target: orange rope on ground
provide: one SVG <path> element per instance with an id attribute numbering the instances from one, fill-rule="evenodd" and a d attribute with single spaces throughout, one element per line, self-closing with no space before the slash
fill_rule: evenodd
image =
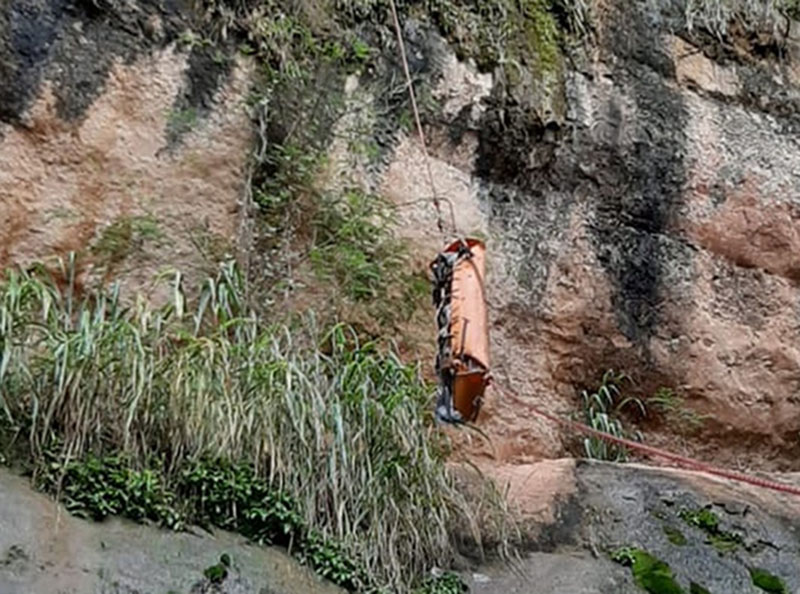
<path id="1" fill-rule="evenodd" d="M 437 226 L 440 233 L 444 234 L 444 227 L 442 214 L 439 199 L 437 194 L 425 137 L 418 109 L 409 68 L 400 24 L 395 2 L 395 0 L 389 0 L 401 56 L 408 89 L 416 126 L 424 157 L 428 177 L 432 192 L 432 198 L 437 214 Z M 454 230 L 455 234 L 455 220 L 453 220 Z"/>
<path id="2" fill-rule="evenodd" d="M 735 481 L 752 485 L 758 487 L 798 496 L 800 496 L 800 487 L 757 477 L 730 470 L 718 468 L 706 463 L 677 454 L 631 440 L 617 437 L 590 427 L 581 423 L 549 413 L 534 406 L 527 405 L 534 414 L 549 421 L 577 432 L 592 436 L 642 453 L 652 458 L 661 458 L 687 468 Z M 501 387 L 493 381 L 494 387 L 502 394 L 510 394 L 519 400 L 520 396 L 513 389 Z"/>

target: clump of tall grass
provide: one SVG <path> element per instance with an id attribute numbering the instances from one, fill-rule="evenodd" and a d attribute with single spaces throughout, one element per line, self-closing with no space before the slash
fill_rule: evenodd
<path id="1" fill-rule="evenodd" d="M 583 390 L 581 394 L 584 422 L 592 428 L 617 438 L 634 439 L 641 442 L 642 436 L 638 431 L 632 433 L 624 424 L 622 415 L 632 409 L 643 418 L 646 414 L 646 409 L 641 399 L 633 396 L 626 396 L 623 390 L 624 384 L 631 379 L 625 374 L 607 370 L 603 375 L 599 386 L 592 390 Z M 598 437 L 588 436 L 583 441 L 585 455 L 591 459 L 619 462 L 627 462 L 628 450 L 624 445 L 613 443 Z"/>
<path id="2" fill-rule="evenodd" d="M 216 459 L 251 465 L 269 485 L 293 496 L 310 528 L 336 541 L 380 583 L 403 591 L 434 564 L 445 568 L 454 556 L 453 529 L 466 521 L 479 543 L 481 536 L 473 505 L 445 466 L 446 444 L 429 421 L 429 392 L 416 366 L 404 364 L 391 351 L 373 343 L 360 343 L 354 333 L 340 324 L 323 333 L 310 317 L 293 327 L 268 325 L 246 303 L 242 277 L 235 264 L 227 263 L 204 285 L 195 305 L 189 307 L 179 274 L 172 279 L 173 296 L 169 304 L 155 309 L 142 299 L 124 303 L 118 288 L 78 296 L 68 265 L 63 289 L 43 270 L 9 272 L 0 286 L 0 408 L 7 424 L 26 434 L 31 455 L 39 461 L 56 450 L 61 461 L 118 454 L 142 468 L 157 464 L 169 484 L 201 459 Z"/>

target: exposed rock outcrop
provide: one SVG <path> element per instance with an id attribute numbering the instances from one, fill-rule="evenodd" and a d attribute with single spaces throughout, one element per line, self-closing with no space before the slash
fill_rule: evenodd
<path id="1" fill-rule="evenodd" d="M 686 31 L 674 3 L 599 3 L 595 8 L 596 39 L 569 54 L 562 80 L 566 109 L 540 110 L 524 101 L 501 67 L 488 79 L 463 63 L 443 63 L 438 92 L 445 105 L 459 105 L 458 114 L 428 129 L 434 157 L 432 166 L 439 193 L 453 203 L 460 233 L 488 233 L 495 375 L 525 396 L 517 401 L 490 393 L 481 424 L 493 438 L 494 454 L 503 460 L 521 462 L 559 454 L 566 443 L 525 408 L 528 400 L 565 415 L 578 406 L 576 386 L 592 384 L 607 368 L 627 370 L 638 382 L 637 393 L 647 396 L 663 385 L 685 396 L 691 410 L 708 416 L 705 433 L 682 439 L 691 451 L 727 464 L 756 463 L 778 468 L 796 468 L 800 428 L 800 321 L 795 304 L 798 296 L 796 250 L 800 188 L 796 129 L 798 87 L 797 38 L 788 36 L 783 57 L 743 57 L 724 52 L 719 41 Z M 400 142 L 384 178 L 383 191 L 401 205 L 431 196 L 419 145 L 412 136 Z M 404 234 L 432 252 L 438 248 L 432 205 L 425 201 L 419 207 L 399 209 Z M 647 431 L 650 441 L 675 444 L 671 436 L 686 429 L 653 422 Z"/>
<path id="2" fill-rule="evenodd" d="M 220 531 L 210 535 L 197 528 L 187 533 L 173 533 L 157 528 L 114 519 L 99 523 L 77 519 L 45 496 L 32 491 L 26 480 L 0 468 L 0 591 L 6 594 L 124 594 L 166 592 L 201 594 L 213 592 L 231 594 L 336 594 L 342 591 L 319 578 L 279 550 L 249 544 L 241 537 Z M 223 580 L 221 572 L 205 572 L 208 568 L 220 565 L 223 554 L 231 560 Z"/>
<path id="3" fill-rule="evenodd" d="M 565 416 L 579 409 L 578 391 L 609 368 L 628 371 L 645 397 L 663 385 L 684 396 L 691 410 L 708 418 L 698 434 L 657 417 L 645 420 L 645 440 L 739 469 L 800 471 L 800 25 L 791 21 L 774 45 L 762 46 L 736 29 L 723 42 L 705 30 L 687 31 L 678 0 L 596 1 L 593 7 L 593 35 L 567 47 L 544 36 L 514 40 L 514 53 L 501 60 L 460 61 L 453 41 L 432 23 L 408 18 L 403 22 L 411 69 L 420 90 L 433 178 L 448 228 L 452 211 L 458 233 L 488 237 L 493 372 L 499 383 L 513 387 L 520 396 L 490 390 L 478 424 L 488 439 L 461 431 L 456 453 L 483 463 L 492 458 L 496 477 L 510 480 L 512 500 L 525 511 L 531 555 L 522 563 L 535 580 L 510 577 L 505 568 L 476 568 L 474 592 L 638 592 L 629 570 L 609 560 L 609 550 L 625 546 L 645 550 L 668 563 L 685 589 L 692 581 L 714 592 L 753 592 L 748 569 L 761 568 L 781 577 L 791 592 L 800 590 L 800 510 L 790 501 L 676 471 L 551 461 L 575 450 L 575 437 L 533 415 L 531 404 Z M 180 34 L 192 25 L 194 12 L 181 2 L 83 2 L 64 0 L 10 0 L 0 13 L 0 268 L 76 249 L 91 254 L 95 273 L 142 289 L 165 264 L 196 275 L 234 245 L 251 246 L 241 233 L 246 166 L 255 130 L 243 106 L 253 70 L 247 59 Z M 276 97 L 266 135 L 277 144 L 300 126 L 329 143 L 328 190 L 358 185 L 393 201 L 397 233 L 410 245 L 420 272 L 441 245 L 423 148 L 409 126 L 402 71 L 388 23 L 367 22 L 362 32 L 377 54 L 364 71 L 334 72 L 319 86 L 310 76 L 291 98 Z M 143 588 L 138 578 L 157 580 L 160 571 L 190 588 L 217 546 L 185 535 L 162 535 L 166 547 L 199 556 L 187 564 L 148 557 L 154 532 L 113 522 L 102 527 L 104 550 L 97 529 L 64 517 L 88 561 L 76 566 L 62 539 L 18 510 L 29 497 L 36 516 L 53 517 L 51 505 L 2 481 L 0 515 L 13 529 L 0 530 L 0 577 L 18 591 L 46 591 L 53 583 L 75 591 Z M 710 509 L 734 547 L 720 555 L 711 536 L 679 513 Z M 135 577 L 115 561 L 117 551 L 138 549 L 159 570 Z M 285 290 L 304 309 L 331 296 L 320 287 L 306 302 Z M 315 121 L 291 110 L 295 105 L 326 112 Z M 263 574 L 242 568 L 242 584 L 260 583 Z M 243 547 L 233 556 L 260 561 L 262 553 Z M 417 331 L 430 338 L 429 361 L 433 360 L 433 324 Z M 684 545 L 669 541 L 680 530 Z M 164 580 L 146 586 L 169 589 Z"/>
<path id="4" fill-rule="evenodd" d="M 0 268 L 75 251 L 82 253 L 107 280 L 121 278 L 131 288 L 144 289 L 166 265 L 200 275 L 235 245 L 246 178 L 245 170 L 253 135 L 244 102 L 252 68 L 246 60 L 232 57 L 227 50 L 180 42 L 179 37 L 192 23 L 192 13 L 178 3 L 112 3 L 102 8 L 90 2 L 44 1 L 4 2 L 0 15 L 0 136 Z"/>
<path id="5" fill-rule="evenodd" d="M 472 591 L 478 594 L 547 594 L 558 591 L 572 594 L 641 593 L 630 569 L 612 560 L 613 554 L 624 548 L 643 551 L 669 566 L 678 586 L 688 593 L 694 583 L 693 592 L 734 592 L 743 594 L 763 592 L 754 585 L 751 570 L 760 570 L 780 579 L 788 592 L 800 591 L 800 504 L 796 498 L 712 479 L 700 474 L 676 470 L 661 470 L 640 466 L 553 460 L 541 463 L 491 469 L 501 485 L 509 485 L 509 497 L 525 519 L 532 551 L 512 570 L 499 564 L 472 572 Z"/>

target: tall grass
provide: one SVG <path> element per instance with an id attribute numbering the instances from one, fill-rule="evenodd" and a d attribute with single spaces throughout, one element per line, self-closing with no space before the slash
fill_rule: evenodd
<path id="1" fill-rule="evenodd" d="M 173 297 L 168 305 L 155 309 L 140 299 L 124 305 L 117 288 L 78 297 L 72 277 L 74 262 L 63 267 L 68 282 L 62 289 L 43 271 L 8 273 L 0 289 L 0 403 L 7 423 L 26 433 L 31 454 L 38 459 L 55 449 L 62 458 L 77 459 L 89 454 L 121 453 L 141 467 L 157 462 L 165 477 L 176 476 L 198 460 L 210 458 L 253 464 L 259 476 L 298 499 L 309 526 L 336 540 L 380 582 L 402 592 L 433 565 L 446 566 L 454 556 L 452 532 L 466 523 L 479 543 L 481 536 L 476 510 L 445 465 L 446 444 L 429 421 L 429 392 L 416 366 L 403 364 L 392 352 L 373 343 L 364 344 L 344 325 L 322 332 L 310 317 L 295 327 L 270 327 L 246 305 L 240 271 L 230 262 L 205 283 L 196 304 L 190 310 L 177 274 L 172 281 Z"/>
<path id="2" fill-rule="evenodd" d="M 626 396 L 623 391 L 624 384 L 631 379 L 623 373 L 617 373 L 612 370 L 607 370 L 602 377 L 599 386 L 593 390 L 583 390 L 581 394 L 584 422 L 592 428 L 618 438 L 642 440 L 642 436 L 638 431 L 632 432 L 624 425 L 622 415 L 631 409 L 641 417 L 646 416 L 646 409 L 641 399 L 633 396 Z M 591 436 L 583 439 L 585 454 L 587 458 L 619 462 L 627 461 L 628 451 L 625 446 L 609 442 L 603 439 Z"/>

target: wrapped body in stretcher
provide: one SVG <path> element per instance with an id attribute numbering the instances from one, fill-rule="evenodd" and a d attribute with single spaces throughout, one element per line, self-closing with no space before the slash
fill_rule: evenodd
<path id="1" fill-rule="evenodd" d="M 475 420 L 479 412 L 483 396 L 490 379 L 488 314 L 485 293 L 485 244 L 475 239 L 454 242 L 441 252 L 431 264 L 434 287 L 433 297 L 438 331 L 438 348 L 436 360 L 436 369 L 439 381 L 436 409 L 436 417 L 438 421 L 455 423 Z"/>

